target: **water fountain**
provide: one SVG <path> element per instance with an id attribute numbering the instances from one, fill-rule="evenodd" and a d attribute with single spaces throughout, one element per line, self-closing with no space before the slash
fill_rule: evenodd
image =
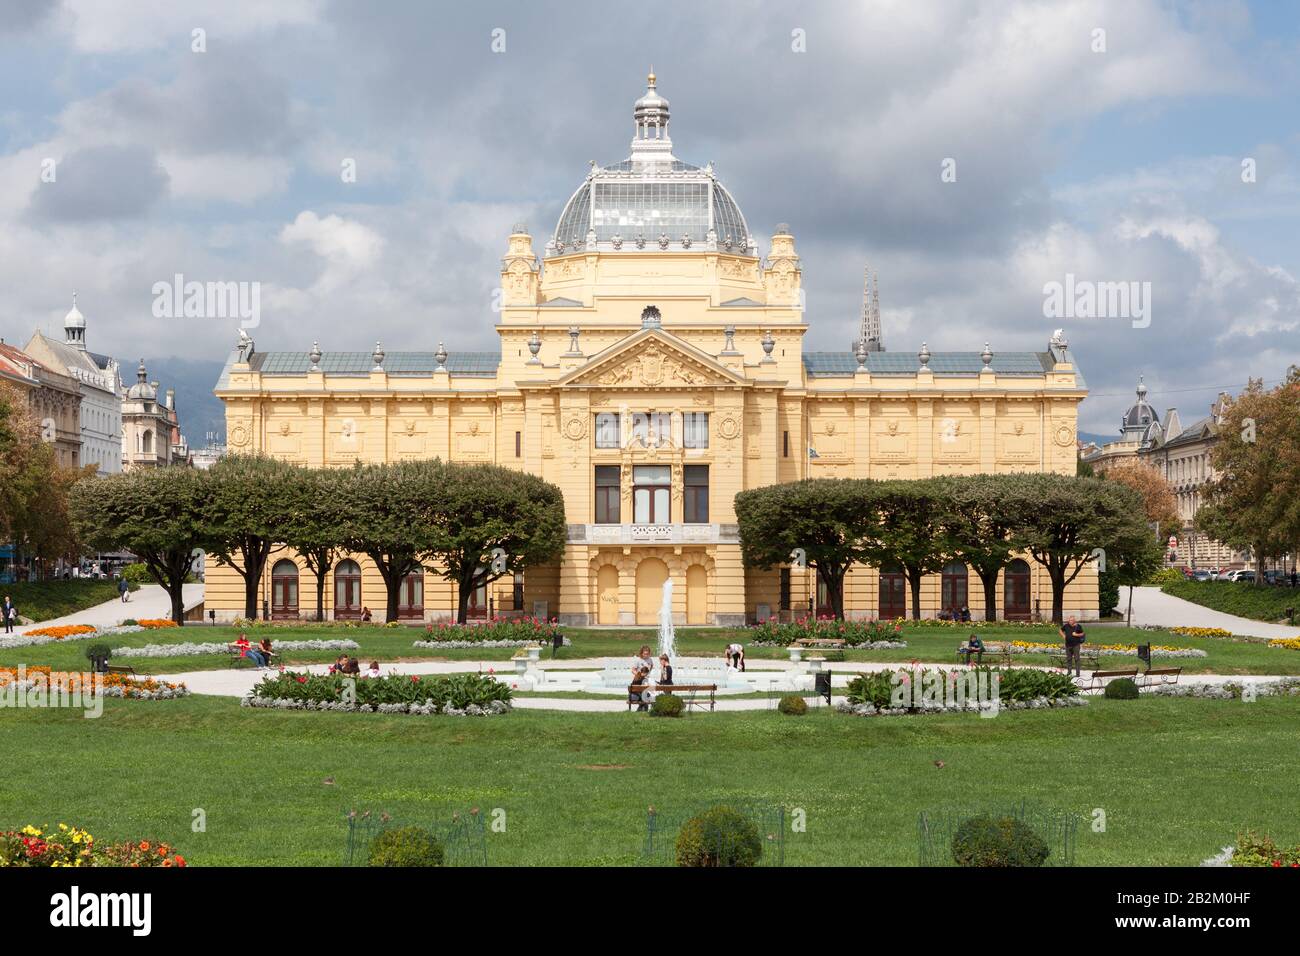
<path id="1" fill-rule="evenodd" d="M 662 599 L 659 614 L 658 643 L 658 655 L 667 655 L 671 663 L 676 660 L 675 634 L 672 618 L 672 581 L 670 577 L 664 582 Z"/>

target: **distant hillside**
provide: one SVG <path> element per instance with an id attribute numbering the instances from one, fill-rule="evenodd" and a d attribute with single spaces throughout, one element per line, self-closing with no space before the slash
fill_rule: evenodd
<path id="1" fill-rule="evenodd" d="M 1079 431 L 1078 438 L 1085 443 L 1090 441 L 1099 446 L 1119 440 L 1119 434 L 1108 434 L 1094 433 Z"/>
<path id="2" fill-rule="evenodd" d="M 223 404 L 211 392 L 223 368 L 222 361 L 185 359 L 176 357 L 158 358 L 146 358 L 145 363 L 150 381 L 158 381 L 161 394 L 168 388 L 175 389 L 180 428 L 191 448 L 196 449 L 207 445 L 207 432 L 217 433 L 216 441 L 225 441 L 225 420 Z M 135 383 L 135 371 L 139 362 L 137 358 L 130 360 L 119 359 L 123 381 L 128 387 Z"/>

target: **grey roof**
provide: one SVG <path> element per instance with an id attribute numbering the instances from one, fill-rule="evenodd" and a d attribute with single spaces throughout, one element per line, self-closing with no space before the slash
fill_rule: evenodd
<path id="1" fill-rule="evenodd" d="M 1050 352 L 1003 352 L 994 354 L 991 367 L 996 374 L 1008 376 L 1042 376 L 1054 366 L 1054 360 Z M 803 359 L 806 374 L 810 377 L 853 376 L 858 368 L 857 358 L 847 351 L 837 352 L 804 352 Z M 914 376 L 920 368 L 920 362 L 916 354 L 908 352 L 867 352 L 866 366 L 870 374 L 884 376 Z M 933 352 L 928 366 L 936 376 L 963 376 L 979 374 L 984 366 L 980 352 Z"/>
<path id="2" fill-rule="evenodd" d="M 1174 437 L 1163 442 L 1163 447 L 1171 447 L 1194 443 L 1204 439 L 1207 434 L 1213 435 L 1217 424 L 1212 416 L 1196 421 L 1184 428 Z"/>
<path id="3" fill-rule="evenodd" d="M 307 352 L 255 352 L 250 362 L 250 368 L 265 375 L 304 375 L 310 370 L 311 362 Z M 466 377 L 495 377 L 500 361 L 500 352 L 461 352 L 449 351 L 446 366 L 451 375 Z M 382 366 L 389 375 L 400 376 L 431 375 L 437 367 L 437 361 L 433 351 L 415 351 L 411 352 L 386 352 Z M 328 352 L 322 354 L 319 364 L 324 373 L 336 375 L 368 375 L 375 365 L 371 352 Z"/>

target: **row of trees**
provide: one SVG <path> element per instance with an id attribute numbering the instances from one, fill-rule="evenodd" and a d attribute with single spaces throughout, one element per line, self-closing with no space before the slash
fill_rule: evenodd
<path id="1" fill-rule="evenodd" d="M 813 479 L 745 491 L 735 498 L 742 550 L 747 567 L 769 568 L 789 563 L 798 548 L 825 584 L 834 614 L 842 619 L 844 579 L 851 565 L 900 565 L 910 585 L 913 617 L 919 617 L 921 583 L 925 574 L 938 572 L 950 561 L 962 561 L 979 577 L 983 587 L 987 620 L 996 620 L 998 573 L 1018 554 L 1027 554 L 1044 567 L 1051 581 L 1053 621 L 1062 620 L 1064 591 L 1100 548 L 1105 552 L 1106 567 L 1119 575 L 1122 583 L 1139 583 L 1160 565 L 1162 549 L 1148 525 L 1142 495 L 1123 482 L 1050 474 L 976 475 L 909 480 Z"/>
<path id="2" fill-rule="evenodd" d="M 1300 546 L 1300 421 L 1300 369 L 1292 365 L 1283 384 L 1267 391 L 1260 380 L 1252 381 L 1242 394 L 1228 402 L 1219 423 L 1219 435 L 1210 459 L 1217 476 L 1204 490 L 1203 504 L 1197 513 L 1196 529 L 1238 550 L 1250 549 L 1261 570 L 1265 561 L 1296 553 Z M 1255 585 L 1263 586 L 1263 574 L 1256 574 Z"/>
<path id="3" fill-rule="evenodd" d="M 0 543 L 13 543 L 17 560 L 55 561 L 61 558 L 75 559 L 81 549 L 68 513 L 68 492 L 77 481 L 94 471 L 94 467 L 74 468 L 59 465 L 52 445 L 42 440 L 39 422 L 28 407 L 21 392 L 0 382 Z"/>
<path id="4" fill-rule="evenodd" d="M 245 585 L 245 617 L 257 617 L 259 591 L 269 558 L 278 548 L 289 547 L 298 553 L 315 577 L 318 619 L 323 619 L 325 575 L 345 554 L 364 554 L 372 560 L 386 585 L 386 620 L 397 620 L 401 584 L 407 575 L 424 567 L 452 581 L 458 589 L 458 620 L 464 623 L 473 590 L 500 577 L 560 558 L 566 541 L 562 492 L 535 476 L 498 466 L 447 463 L 436 460 L 356 466 L 350 469 L 309 469 L 260 455 L 237 455 L 225 458 L 209 470 L 173 469 L 146 470 L 78 483 L 71 496 L 74 519 L 85 540 L 103 549 L 121 548 L 135 553 L 172 598 L 172 616 L 179 623 L 183 616 L 182 589 L 194 550 L 204 550 L 239 574 Z"/>

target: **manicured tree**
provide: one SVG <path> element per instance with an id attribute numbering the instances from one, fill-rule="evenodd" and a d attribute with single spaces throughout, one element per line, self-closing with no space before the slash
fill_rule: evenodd
<path id="1" fill-rule="evenodd" d="M 881 481 L 871 489 L 870 502 L 880 516 L 870 523 L 877 530 L 867 550 L 874 562 L 881 566 L 892 561 L 902 565 L 910 586 L 913 619 L 920 619 L 920 587 L 925 574 L 940 571 L 949 559 L 950 551 L 946 537 L 945 485 L 932 479 Z"/>
<path id="2" fill-rule="evenodd" d="M 1007 476 L 994 474 L 977 474 L 969 476 L 940 478 L 934 479 L 940 489 L 941 505 L 941 521 L 952 556 L 962 561 L 974 570 L 982 585 L 986 621 L 997 621 L 997 586 L 999 575 L 1019 548 L 1012 534 L 1013 529 L 1006 500 L 1013 487 Z"/>
<path id="3" fill-rule="evenodd" d="M 1123 554 L 1135 553 L 1151 534 L 1146 522 L 1141 495 L 1118 482 L 1047 473 L 1007 476 L 1010 487 L 1005 506 L 1013 528 L 1012 534 L 1048 573 L 1052 589 L 1052 620 L 1059 623 L 1062 619 L 1065 589 L 1091 560 L 1096 549 Z"/>
<path id="4" fill-rule="evenodd" d="M 810 479 L 743 491 L 734 498 L 743 560 L 747 567 L 766 569 L 790 563 L 795 549 L 800 549 L 825 585 L 835 618 L 844 619 L 844 579 L 851 565 L 867 560 L 866 544 L 875 539 L 877 516 L 871 505 L 872 482 L 866 479 Z"/>
<path id="5" fill-rule="evenodd" d="M 190 571 L 193 553 L 202 547 L 207 533 L 204 521 L 207 500 L 208 472 L 180 467 L 145 469 L 99 478 L 84 478 L 73 487 L 70 499 L 72 518 L 82 539 L 92 548 L 104 551 L 125 550 L 134 553 L 145 566 L 152 578 L 164 588 L 171 600 L 171 619 L 180 626 L 184 620 L 183 586 Z"/>
<path id="6" fill-rule="evenodd" d="M 398 621 L 401 586 L 407 575 L 423 567 L 421 555 L 432 543 L 431 530 L 425 517 L 426 498 L 437 485 L 444 466 L 437 460 L 385 464 L 357 465 L 352 470 L 339 473 L 337 488 L 339 538 L 346 551 L 368 555 L 380 574 L 386 589 L 386 622 Z"/>
<path id="7" fill-rule="evenodd" d="M 559 488 L 534 475 L 497 465 L 448 463 L 441 466 L 422 502 L 423 521 L 428 524 L 432 538 L 420 554 L 457 588 L 457 622 L 466 623 L 470 598 L 475 590 L 507 574 L 512 574 L 561 558 L 567 537 L 563 497 Z"/>
<path id="8" fill-rule="evenodd" d="M 244 581 L 245 618 L 257 619 L 259 592 L 268 559 L 277 542 L 283 539 L 289 516 L 286 492 L 297 469 L 292 464 L 260 454 L 235 454 L 221 459 L 209 469 L 209 495 L 205 509 L 206 539 L 205 548 L 218 562 L 235 570 Z"/>
<path id="9" fill-rule="evenodd" d="M 347 474 L 336 469 L 303 469 L 295 471 L 290 477 L 285 490 L 285 502 L 287 517 L 282 540 L 302 557 L 316 581 L 316 621 L 324 621 L 324 593 L 326 577 L 336 560 L 343 555 L 341 523 L 339 507 L 340 484 Z"/>

